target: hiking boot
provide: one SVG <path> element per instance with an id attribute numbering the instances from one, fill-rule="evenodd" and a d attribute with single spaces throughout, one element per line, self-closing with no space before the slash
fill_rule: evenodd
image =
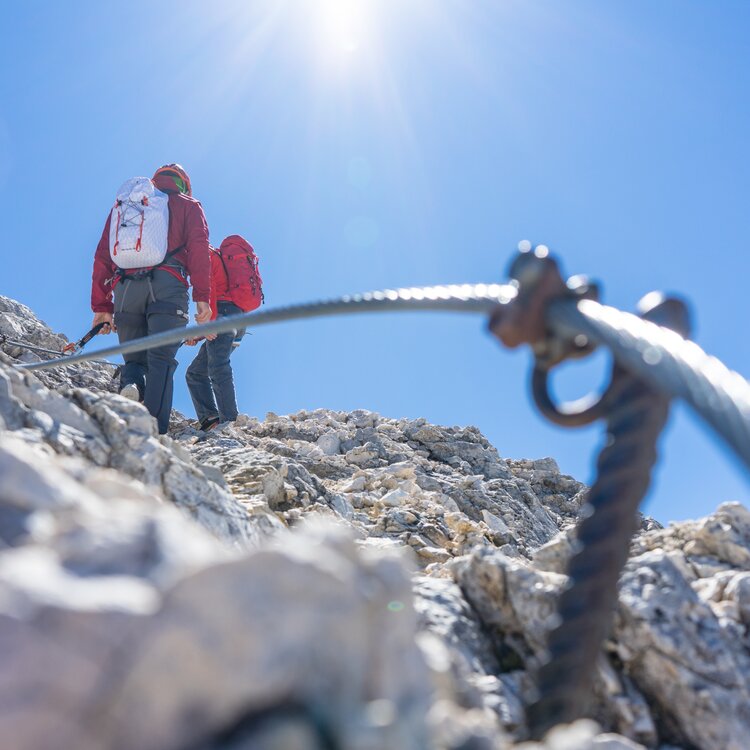
<path id="1" fill-rule="evenodd" d="M 123 387 L 120 391 L 120 395 L 121 395 L 130 400 L 138 402 L 140 401 L 140 393 L 136 384 L 132 383 Z"/>
<path id="2" fill-rule="evenodd" d="M 200 421 L 200 430 L 204 432 L 208 432 L 214 429 L 219 425 L 220 421 L 219 417 L 208 417 Z"/>

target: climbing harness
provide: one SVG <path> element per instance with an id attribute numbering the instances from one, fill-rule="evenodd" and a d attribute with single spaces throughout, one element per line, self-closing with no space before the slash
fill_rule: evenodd
<path id="1" fill-rule="evenodd" d="M 562 426 L 579 426 L 603 420 L 608 434 L 598 460 L 595 480 L 587 495 L 587 506 L 576 529 L 577 549 L 568 565 L 568 583 L 558 602 L 558 623 L 549 636 L 546 657 L 538 673 L 536 698 L 527 711 L 531 736 L 540 738 L 550 727 L 585 715 L 591 698 L 595 664 L 609 630 L 617 597 L 617 581 L 627 559 L 630 540 L 636 528 L 637 507 L 647 491 L 656 457 L 656 443 L 666 421 L 671 398 L 683 398 L 750 470 L 750 383 L 686 338 L 690 330 L 687 307 L 682 301 L 653 293 L 643 298 L 636 316 L 599 303 L 597 286 L 584 277 L 563 278 L 557 263 L 542 245 L 532 252 L 529 245 L 515 259 L 510 270 L 511 284 L 472 284 L 387 290 L 221 318 L 199 326 L 171 330 L 93 352 L 16 367 L 33 371 L 139 351 L 232 330 L 313 317 L 364 312 L 407 311 L 442 311 L 487 314 L 491 331 L 507 348 L 529 344 L 535 357 L 531 376 L 533 399 L 544 416 Z M 548 380 L 554 367 L 567 360 L 587 356 L 598 346 L 606 347 L 614 356 L 610 383 L 603 393 L 572 404 L 557 404 L 549 393 Z"/>

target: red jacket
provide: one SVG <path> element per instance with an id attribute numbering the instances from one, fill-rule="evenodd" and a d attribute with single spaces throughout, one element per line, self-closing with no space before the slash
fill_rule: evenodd
<path id="1" fill-rule="evenodd" d="M 186 270 L 193 288 L 193 301 L 198 302 L 210 302 L 210 269 L 208 229 L 203 209 L 198 201 L 175 190 L 174 183 L 170 177 L 159 176 L 153 181 L 157 188 L 168 194 L 169 222 L 167 252 L 183 247 L 169 259 L 178 263 Z M 117 267 L 111 259 L 109 250 L 110 216 L 108 216 L 95 255 L 92 278 L 91 306 L 94 312 L 113 312 L 112 291 L 118 282 Z M 184 281 L 178 271 L 166 267 L 167 271 Z"/>

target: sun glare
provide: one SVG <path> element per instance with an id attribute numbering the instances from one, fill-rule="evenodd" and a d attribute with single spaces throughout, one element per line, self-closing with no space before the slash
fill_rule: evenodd
<path id="1" fill-rule="evenodd" d="M 342 54 L 353 55 L 367 43 L 367 35 L 373 20 L 373 2 L 366 0 L 317 0 L 311 5 L 312 23 L 316 30 L 317 42 L 324 57 L 335 57 Z"/>
<path id="2" fill-rule="evenodd" d="M 214 78 L 210 97 L 224 110 L 232 99 L 239 108 L 260 76 L 267 82 L 270 70 L 275 80 L 289 80 L 310 99 L 307 118 L 312 138 L 330 126 L 332 116 L 341 124 L 348 116 L 361 116 L 366 111 L 391 131 L 404 148 L 413 148 L 408 102 L 403 95 L 402 73 L 408 67 L 412 40 L 426 34 L 443 38 L 442 55 L 458 59 L 465 57 L 466 41 L 456 29 L 455 0 L 362 0 L 231 0 L 211 22 L 216 34 L 229 39 L 230 43 L 218 45 L 222 52 L 221 75 Z"/>

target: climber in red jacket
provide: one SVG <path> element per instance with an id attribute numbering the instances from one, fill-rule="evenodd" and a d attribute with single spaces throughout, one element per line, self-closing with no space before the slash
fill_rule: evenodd
<path id="1" fill-rule="evenodd" d="M 238 415 L 238 411 L 230 356 L 244 334 L 244 328 L 207 338 L 186 373 L 186 381 L 194 404 L 201 429 L 207 432 L 222 422 L 234 421 Z M 262 281 L 259 271 L 257 258 L 251 245 L 240 235 L 231 235 L 225 239 L 217 249 L 211 248 L 211 304 L 213 317 L 227 317 L 256 309 L 263 302 Z M 192 344 L 197 342 L 192 340 L 185 343 Z"/>
<path id="2" fill-rule="evenodd" d="M 103 334 L 116 329 L 121 343 L 152 334 L 186 325 L 188 321 L 188 283 L 193 285 L 193 299 L 197 307 L 196 322 L 203 323 L 211 320 L 208 228 L 201 204 L 193 198 L 189 176 L 179 164 L 168 164 L 157 169 L 152 179 L 134 178 L 123 185 L 105 226 L 95 254 L 93 271 L 91 301 L 95 325 L 104 321 Z M 167 433 L 173 395 L 173 377 L 177 364 L 175 356 L 180 344 L 172 344 L 124 355 L 125 363 L 121 371 L 120 392 L 128 398 L 142 400 L 149 411 L 157 420 L 159 433 Z"/>

